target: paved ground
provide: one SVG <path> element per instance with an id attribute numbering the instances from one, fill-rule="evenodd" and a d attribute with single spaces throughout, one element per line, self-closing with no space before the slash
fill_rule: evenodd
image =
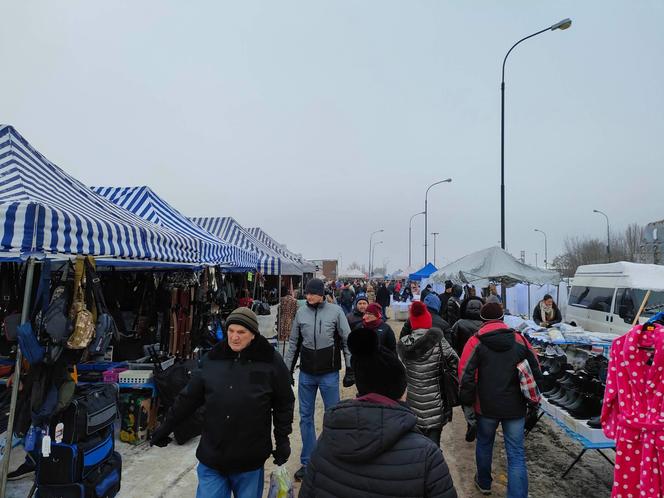
<path id="1" fill-rule="evenodd" d="M 530 497 L 537 498 L 563 497 L 568 498 L 600 498 L 610 496 L 613 470 L 608 463 L 592 452 L 588 452 L 564 481 L 559 477 L 580 451 L 580 446 L 564 434 L 557 426 L 543 419 L 539 426 L 528 436 L 526 448 L 528 460 L 530 484 Z M 196 484 L 195 460 L 196 439 L 183 446 L 172 444 L 165 448 L 151 448 L 146 445 L 136 447 L 117 442 L 118 449 L 123 455 L 123 474 L 122 490 L 118 498 L 187 498 L 195 496 Z M 464 442 L 465 422 L 461 413 L 457 408 L 453 422 L 444 428 L 441 447 L 447 461 L 460 498 L 473 498 L 481 496 L 473 486 L 474 464 L 474 444 Z M 505 496 L 506 473 L 505 456 L 500 433 L 494 451 L 494 496 L 499 497 Z M 301 446 L 298 411 L 296 407 L 294 430 L 291 442 L 293 452 L 287 466 L 294 472 L 299 467 L 299 453 Z M 30 481 L 9 482 L 8 497 L 14 498 L 25 497 L 30 489 Z M 316 418 L 318 429 L 322 426 L 322 401 L 319 397 Z M 14 451 L 11 469 L 15 468 L 22 458 L 20 451 Z M 342 399 L 355 396 L 355 390 L 342 388 Z M 274 466 L 269 460 L 266 467 L 266 483 Z M 393 328 L 398 334 L 403 323 L 390 321 Z"/>

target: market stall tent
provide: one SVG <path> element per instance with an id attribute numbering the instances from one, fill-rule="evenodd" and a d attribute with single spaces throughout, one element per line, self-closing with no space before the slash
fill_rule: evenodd
<path id="1" fill-rule="evenodd" d="M 423 279 L 428 278 L 438 270 L 432 263 L 428 263 L 427 265 L 416 272 L 409 275 L 408 279 L 418 281 Z"/>
<path id="2" fill-rule="evenodd" d="M 299 268 L 292 264 L 286 264 L 282 266 L 282 258 L 251 234 L 232 217 L 193 217 L 189 219 L 212 234 L 218 237 L 244 249 L 259 254 L 258 271 L 266 275 L 297 275 L 302 273 Z"/>
<path id="3" fill-rule="evenodd" d="M 44 157 L 33 147 L 11 125 L 0 125 L 0 218 L 3 224 L 2 237 L 0 243 L 0 257 L 8 258 L 31 252 L 72 255 L 81 254 L 114 258 L 146 259 L 156 261 L 197 263 L 199 259 L 197 240 L 192 237 L 156 225 L 117 206 L 105 198 L 97 194 Z"/>
<path id="4" fill-rule="evenodd" d="M 248 228 L 249 232 L 261 242 L 278 254 L 291 261 L 300 267 L 302 273 L 314 273 L 316 269 L 315 265 L 307 261 L 299 255 L 295 254 L 287 249 L 281 244 L 280 244 L 263 230 L 259 227 Z M 282 270 L 282 274 L 287 274 Z"/>
<path id="5" fill-rule="evenodd" d="M 472 284 L 479 287 L 486 287 L 491 282 L 499 282 L 507 288 L 518 283 L 549 284 L 557 285 L 560 281 L 560 277 L 557 272 L 538 268 L 523 263 L 499 247 L 491 247 L 468 255 L 447 265 L 431 275 L 431 279 L 435 282 L 441 283 L 447 280 L 459 283 Z"/>
<path id="6" fill-rule="evenodd" d="M 351 270 L 347 270 L 344 272 L 340 273 L 339 278 L 343 280 L 344 279 L 362 279 L 366 278 L 366 274 L 361 271 L 357 269 L 353 269 Z"/>
<path id="7" fill-rule="evenodd" d="M 0 259 L 27 261 L 24 291 L 21 313 L 21 324 L 29 321 L 32 289 L 36 258 L 67 258 L 77 255 L 89 255 L 108 258 L 112 261 L 140 261 L 190 264 L 199 262 L 196 239 L 153 224 L 117 206 L 94 192 L 51 162 L 30 145 L 11 125 L 0 125 L 0 221 L 3 227 L 0 244 Z M 12 440 L 19 382 L 12 385 L 7 429 L 8 441 Z M 5 446 L 0 483 L 0 496 L 5 496 L 7 476 L 12 444 Z M 14 374 L 16 378 L 20 377 L 22 362 L 22 350 L 17 346 Z"/>
<path id="8" fill-rule="evenodd" d="M 183 215 L 159 196 L 150 188 L 146 186 L 136 187 L 92 187 L 93 191 L 105 197 L 116 205 L 129 211 L 154 224 L 191 236 L 198 241 L 202 263 L 211 264 L 234 270 L 248 270 L 255 269 L 258 264 L 258 253 L 248 251 L 216 237 Z"/>

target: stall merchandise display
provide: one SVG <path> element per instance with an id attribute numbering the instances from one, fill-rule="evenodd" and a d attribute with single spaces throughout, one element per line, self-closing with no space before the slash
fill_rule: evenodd
<path id="1" fill-rule="evenodd" d="M 148 394 L 133 392 L 122 392 L 120 395 L 120 415 L 121 419 L 120 432 L 120 440 L 134 445 L 139 444 L 147 440 L 150 431 L 153 430 L 156 424 L 156 408 L 153 398 Z"/>
<path id="2" fill-rule="evenodd" d="M 608 368 L 607 386 L 601 418 L 603 429 L 607 437 L 616 439 L 616 461 L 612 497 L 631 495 L 646 498 L 658 498 L 664 496 L 664 460 L 662 452 L 664 445 L 664 342 L 664 328 L 659 322 L 636 326 L 613 343 Z"/>
<path id="3" fill-rule="evenodd" d="M 39 435 L 36 442 L 31 445 L 27 442 L 31 436 L 26 437 L 26 450 L 30 451 L 35 458 L 37 465 L 35 480 L 38 497 L 114 497 L 119 490 L 121 483 L 121 456 L 115 451 L 114 422 L 117 416 L 118 390 L 114 384 L 78 386 L 70 404 L 60 413 L 52 417 L 50 427 Z"/>

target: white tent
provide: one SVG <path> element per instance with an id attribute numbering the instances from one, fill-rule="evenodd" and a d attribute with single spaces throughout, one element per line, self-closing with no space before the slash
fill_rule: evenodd
<path id="1" fill-rule="evenodd" d="M 361 271 L 357 269 L 353 269 L 351 270 L 347 270 L 339 275 L 340 280 L 341 279 L 362 279 L 366 278 L 366 275 Z"/>
<path id="2" fill-rule="evenodd" d="M 561 280 L 559 275 L 556 271 L 545 270 L 522 263 L 507 252 L 498 247 L 492 247 L 468 255 L 440 269 L 431 276 L 432 281 L 440 283 L 449 280 L 459 283 L 473 284 L 477 287 L 486 287 L 491 282 L 501 282 L 505 287 L 510 287 L 518 283 L 531 283 L 540 285 L 549 284 L 557 285 Z"/>

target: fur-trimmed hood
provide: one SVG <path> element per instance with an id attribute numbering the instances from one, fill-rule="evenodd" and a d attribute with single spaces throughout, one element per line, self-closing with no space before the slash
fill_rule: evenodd
<path id="1" fill-rule="evenodd" d="M 397 345 L 399 355 L 404 359 L 409 359 L 418 358 L 430 354 L 436 345 L 444 338 L 443 331 L 435 326 L 427 330 L 423 329 L 414 330 L 413 333 L 401 338 Z"/>
<path id="2" fill-rule="evenodd" d="M 256 335 L 252 342 L 243 351 L 235 352 L 230 348 L 226 339 L 219 343 L 208 353 L 207 358 L 211 360 L 225 360 L 240 359 L 270 363 L 273 361 L 275 351 L 273 346 L 268 342 L 266 338 L 260 335 Z"/>

